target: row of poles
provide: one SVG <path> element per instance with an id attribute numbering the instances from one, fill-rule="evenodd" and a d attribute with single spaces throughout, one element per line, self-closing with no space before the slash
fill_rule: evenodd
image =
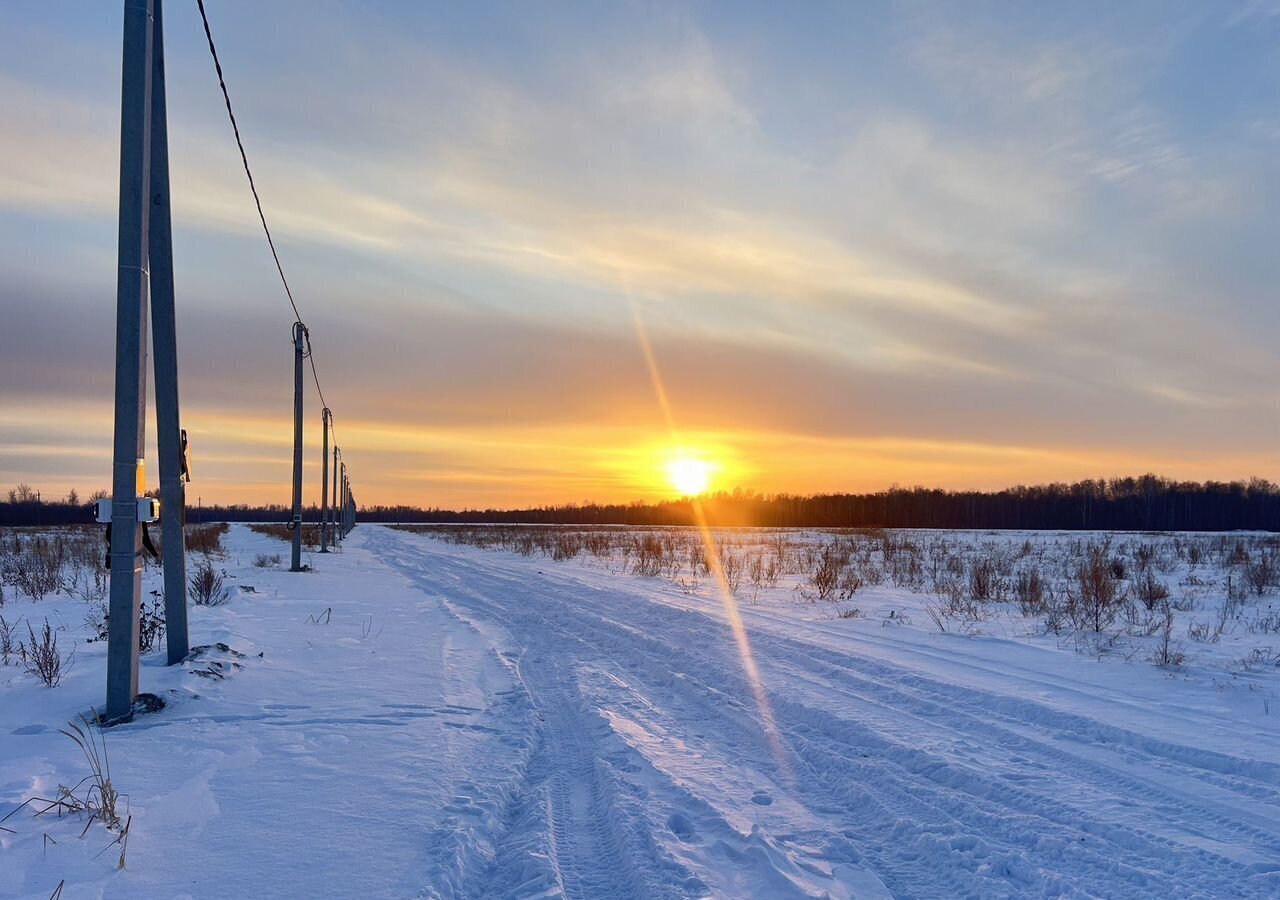
<path id="1" fill-rule="evenodd" d="M 185 536 L 186 434 L 180 427 L 162 10 L 163 0 L 124 0 L 117 294 L 115 411 L 111 505 L 97 517 L 108 524 L 110 595 L 105 723 L 129 720 L 138 691 L 144 532 L 147 523 L 161 521 L 168 665 L 180 664 L 189 654 Z M 320 519 L 320 552 L 339 546 L 355 525 L 357 507 L 346 463 L 335 441 L 329 453 L 334 419 L 321 394 L 324 445 Z M 309 331 L 299 318 L 294 324 L 295 372 L 291 571 L 302 571 L 303 362 L 310 356 Z M 160 496 L 159 509 L 145 494 L 146 351 L 149 329 L 153 347 Z M 209 34 L 220 81 L 223 75 Z"/>
<path id="2" fill-rule="evenodd" d="M 321 414 L 323 447 L 321 456 L 322 466 L 319 548 L 321 553 L 329 553 L 331 546 L 338 547 L 354 526 L 357 508 L 345 460 L 334 436 L 332 450 L 332 504 L 330 500 L 330 439 L 334 434 L 332 410 L 323 405 Z M 300 321 L 295 321 L 293 328 L 294 358 L 294 428 L 291 531 L 291 572 L 305 571 L 302 561 L 303 533 L 303 485 L 305 362 L 311 354 L 309 329 Z"/>

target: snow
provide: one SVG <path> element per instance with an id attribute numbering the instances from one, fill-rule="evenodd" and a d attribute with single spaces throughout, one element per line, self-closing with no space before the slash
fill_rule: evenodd
<path id="1" fill-rule="evenodd" d="M 717 590 L 630 575 L 586 558 L 563 562 L 456 545 L 384 527 L 361 525 L 338 554 L 310 555 L 316 572 L 299 575 L 250 565 L 256 554 L 281 552 L 282 544 L 234 525 L 224 566 L 235 589 L 226 606 L 192 609 L 192 643 L 232 648 L 209 655 L 229 665 L 225 679 L 200 676 L 201 661 L 167 669 L 161 650 L 144 657 L 143 689 L 164 696 L 167 708 L 106 732 L 113 777 L 132 815 L 125 868 L 117 870 L 114 837 L 98 824 L 15 813 L 0 832 L 0 897 L 48 898 L 65 878 L 64 897 L 358 896 L 363 897 L 1280 897 L 1280 708 L 1267 705 L 1280 674 L 1227 672 L 1211 658 L 1173 671 L 1119 656 L 1096 658 L 998 621 L 971 635 L 935 633 L 917 596 L 882 585 L 856 595 L 862 618 L 836 619 L 829 605 L 800 603 L 785 584 L 739 606 L 767 703 L 761 708 Z M 0 814 L 86 774 L 78 749 L 56 730 L 101 700 L 105 647 L 80 642 L 73 671 L 52 690 L 14 668 L 0 668 Z M 64 639 L 84 638 L 84 603 L 62 596 L 37 603 L 9 596 L 2 613 L 65 624 Z"/>

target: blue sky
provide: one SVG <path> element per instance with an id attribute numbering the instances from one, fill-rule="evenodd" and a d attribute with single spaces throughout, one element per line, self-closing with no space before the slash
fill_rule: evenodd
<path id="1" fill-rule="evenodd" d="M 661 461 L 677 443 L 718 463 L 721 485 L 796 491 L 875 488 L 894 482 L 986 486 L 1156 470 L 1184 478 L 1277 477 L 1275 227 L 1280 171 L 1280 5 L 1273 3 L 979 4 L 590 4 L 242 3 L 207 3 L 261 192 L 308 325 L 341 437 L 373 500 L 479 505 L 661 496 Z M 9 324 L 0 339 L 0 480 L 87 490 L 108 480 L 121 10 L 115 2 L 26 3 L 0 7 L 0 297 Z M 193 4 L 166 5 L 184 414 L 209 499 L 287 499 L 290 316 L 257 227 Z M 637 320 L 651 340 L 679 432 L 670 434 L 637 343 Z"/>

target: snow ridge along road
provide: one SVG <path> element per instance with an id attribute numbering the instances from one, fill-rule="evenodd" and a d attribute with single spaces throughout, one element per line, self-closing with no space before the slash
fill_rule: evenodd
<path id="1" fill-rule="evenodd" d="M 914 631 L 913 641 L 812 622 L 746 609 L 747 628 L 786 748 L 786 766 L 780 766 L 766 739 L 734 643 L 714 602 L 663 590 L 657 582 L 447 544 L 397 531 L 365 529 L 368 548 L 438 604 L 498 645 L 533 715 L 514 783 L 474 788 L 504 797 L 481 852 L 464 855 L 429 892 L 443 896 L 687 897 L 691 896 L 982 897 L 1272 897 L 1280 895 L 1280 774 L 1272 737 L 1234 751 L 1210 712 L 1190 711 L 1173 741 L 1126 725 L 1152 715 L 1139 691 L 1126 699 L 1121 683 L 1137 669 L 1114 663 L 1115 686 L 1091 706 L 1086 691 L 1008 641 L 1009 666 L 942 646 Z M 1213 723 L 1203 743 L 1183 738 Z"/>

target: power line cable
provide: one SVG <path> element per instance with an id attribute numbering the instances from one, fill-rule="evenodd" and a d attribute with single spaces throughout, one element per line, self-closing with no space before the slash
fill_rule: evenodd
<path id="1" fill-rule="evenodd" d="M 259 217 L 282 283 L 294 312 L 296 321 L 301 322 L 301 316 L 284 273 L 263 209 L 246 153 L 225 80 L 223 71 L 211 31 L 203 0 L 197 0 L 207 42 L 215 67 L 222 94 L 246 175 L 252 192 Z"/>
<path id="2" fill-rule="evenodd" d="M 204 31 L 217 75 L 219 84 L 245 172 L 255 203 L 256 208 L 279 276 L 295 316 L 295 321 L 302 325 L 300 312 L 286 277 L 269 228 L 248 159 L 235 115 L 203 0 L 196 0 L 201 17 Z M 310 341 L 309 331 L 306 331 L 307 355 L 313 379 L 323 408 L 328 408 L 320 383 Z M 336 431 L 334 437 L 336 443 Z"/>

